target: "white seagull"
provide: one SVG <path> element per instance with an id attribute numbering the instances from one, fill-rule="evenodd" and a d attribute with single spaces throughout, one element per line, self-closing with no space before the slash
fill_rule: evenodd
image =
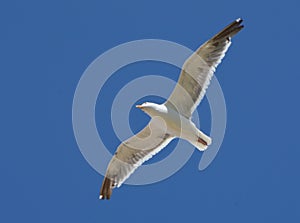
<path id="1" fill-rule="evenodd" d="M 164 104 L 157 104 L 148 102 L 135 106 L 149 115 L 151 119 L 147 126 L 137 134 L 128 139 L 120 144 L 110 162 L 107 169 L 105 177 L 103 181 L 100 193 L 100 199 L 110 199 L 113 187 L 118 187 L 144 162 L 164 148 L 172 140 L 177 137 L 181 138 L 189 142 L 202 152 L 213 142 L 210 137 L 206 135 L 197 128 L 191 119 L 192 114 L 199 104 L 203 97 L 217 66 L 221 61 L 229 47 L 231 43 L 231 38 L 243 28 L 242 19 L 237 19 L 197 49 L 197 51 L 190 56 L 183 65 L 179 80 L 169 99 Z"/>

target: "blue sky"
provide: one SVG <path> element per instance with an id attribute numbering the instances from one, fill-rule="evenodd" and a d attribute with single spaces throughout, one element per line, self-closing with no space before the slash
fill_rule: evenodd
<path id="1" fill-rule="evenodd" d="M 1 177 L 0 192 L 0 222 L 29 222 L 114 222 L 118 221 L 147 222 L 165 221 L 172 222 L 216 222 L 298 222 L 300 218 L 299 146 L 297 142 L 300 109 L 298 95 L 299 72 L 297 68 L 300 36 L 299 19 L 299 3 L 295 1 L 264 2 L 255 0 L 244 3 L 240 1 L 147 1 L 134 1 L 101 3 L 101 1 L 17 1 L 1 2 L 0 12 L 1 44 L 1 129 L 2 134 L 0 164 Z M 219 67 L 216 74 L 223 90 L 227 107 L 227 126 L 225 138 L 219 153 L 210 167 L 204 171 L 197 171 L 201 153 L 196 150 L 183 168 L 171 177 L 161 182 L 143 186 L 124 186 L 115 190 L 109 202 L 97 200 L 103 177 L 90 167 L 79 151 L 72 129 L 72 102 L 77 83 L 86 68 L 94 59 L 107 50 L 122 43 L 138 39 L 151 38 L 170 40 L 194 49 L 238 16 L 244 19 L 245 29 L 235 38 L 226 58 Z M 173 67 L 157 63 L 139 63 L 120 70 L 110 80 L 97 101 L 97 110 L 111 105 L 114 91 L 109 88 L 116 89 L 136 77 L 128 74 L 146 71 L 160 72 L 173 79 L 178 77 L 179 71 Z M 119 142 L 111 128 L 111 123 L 96 117 L 98 129 L 112 153 Z M 210 115 L 206 99 L 200 106 L 202 129 L 207 130 L 210 126 Z M 146 122 L 149 117 L 133 110 L 130 120 L 133 129 Z M 169 154 L 167 149 L 154 159 L 160 160 Z"/>

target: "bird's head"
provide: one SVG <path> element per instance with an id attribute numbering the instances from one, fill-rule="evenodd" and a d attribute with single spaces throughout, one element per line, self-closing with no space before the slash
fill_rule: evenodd
<path id="1" fill-rule="evenodd" d="M 156 116 L 157 114 L 161 112 L 161 105 L 149 102 L 146 102 L 140 105 L 136 105 L 136 108 L 138 108 L 145 112 L 146 113 L 150 116 L 153 117 L 151 116 Z"/>

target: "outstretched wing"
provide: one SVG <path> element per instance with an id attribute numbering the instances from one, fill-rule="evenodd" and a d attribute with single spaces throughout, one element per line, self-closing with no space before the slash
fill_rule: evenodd
<path id="1" fill-rule="evenodd" d="M 186 117 L 190 118 L 193 112 L 199 104 L 203 97 L 217 66 L 221 61 L 229 47 L 231 43 L 231 38 L 240 31 L 243 27 L 242 23 L 242 19 L 237 19 L 205 43 L 194 53 L 188 58 L 184 64 L 177 84 L 171 95 L 166 103 L 169 106 L 175 106 L 176 110 Z"/>
<path id="2" fill-rule="evenodd" d="M 144 162 L 149 159 L 154 155 L 164 148 L 174 137 L 167 133 L 162 119 L 157 118 L 153 118 L 146 127 L 137 134 L 125 141 L 120 144 L 117 150 L 109 164 L 106 173 L 101 189 L 100 194 L 100 199 L 109 199 L 112 193 L 112 189 L 117 186 L 118 187 Z"/>

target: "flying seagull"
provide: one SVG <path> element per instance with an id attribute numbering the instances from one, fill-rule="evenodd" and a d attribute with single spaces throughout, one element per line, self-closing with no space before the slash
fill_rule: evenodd
<path id="1" fill-rule="evenodd" d="M 185 139 L 201 151 L 204 151 L 212 142 L 211 138 L 199 130 L 191 120 L 192 114 L 199 104 L 203 97 L 217 66 L 221 61 L 229 47 L 231 43 L 231 38 L 243 28 L 242 19 L 237 19 L 197 49 L 186 61 L 183 66 L 177 85 L 166 102 L 162 104 L 157 104 L 148 102 L 135 106 L 150 116 L 151 119 L 147 126 L 138 133 L 120 144 L 110 162 L 107 169 L 105 177 L 103 181 L 100 193 L 100 199 L 110 199 L 113 187 L 118 187 L 144 162 L 164 148 L 172 140 L 177 137 Z"/>

